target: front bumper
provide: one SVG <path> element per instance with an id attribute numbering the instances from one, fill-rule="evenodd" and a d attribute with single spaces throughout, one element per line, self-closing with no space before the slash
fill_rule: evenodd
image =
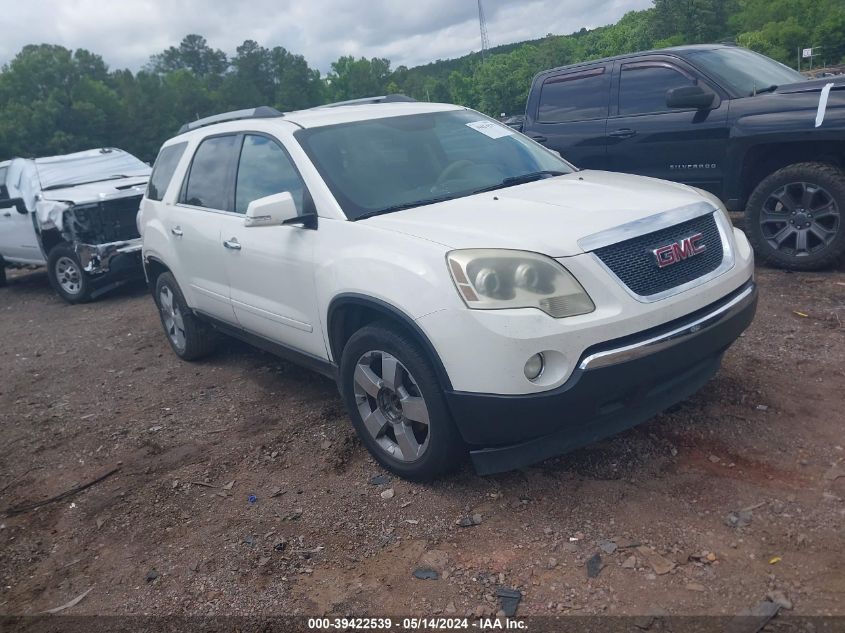
<path id="1" fill-rule="evenodd" d="M 129 276 L 142 276 L 143 272 L 140 266 L 142 245 L 142 238 L 103 244 L 76 244 L 75 249 L 81 265 L 86 273 L 97 275 L 110 272 L 115 274 L 125 273 Z"/>
<path id="2" fill-rule="evenodd" d="M 445 396 L 454 419 L 465 441 L 474 448 L 470 454 L 478 474 L 488 474 L 519 468 L 575 449 L 639 424 L 695 393 L 717 372 L 723 353 L 750 324 L 756 311 L 757 291 L 755 284 L 751 281 L 719 301 L 683 318 L 643 332 L 587 349 L 569 379 L 558 388 L 534 394 L 503 395 L 450 391 Z"/>

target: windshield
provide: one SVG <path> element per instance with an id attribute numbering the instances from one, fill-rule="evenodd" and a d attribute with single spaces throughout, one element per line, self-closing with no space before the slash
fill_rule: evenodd
<path id="1" fill-rule="evenodd" d="M 472 111 L 460 110 L 418 114 L 353 122 L 296 131 L 295 136 L 321 175 L 349 219 L 360 219 L 364 217 L 466 196 L 479 191 L 505 187 L 573 171 L 573 167 L 549 151 L 530 141 L 510 128 Z"/>
<path id="2" fill-rule="evenodd" d="M 747 49 L 736 47 L 698 50 L 685 53 L 685 57 L 715 79 L 726 84 L 739 95 L 749 96 L 772 89 L 781 85 L 794 83 L 807 80 L 803 75 L 783 64 Z"/>

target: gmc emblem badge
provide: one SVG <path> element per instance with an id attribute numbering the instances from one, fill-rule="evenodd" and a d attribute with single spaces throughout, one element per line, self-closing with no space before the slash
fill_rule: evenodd
<path id="1" fill-rule="evenodd" d="M 659 247 L 651 251 L 659 268 L 663 268 L 672 265 L 706 251 L 706 245 L 699 242 L 703 239 L 702 233 L 698 233 L 675 242 Z"/>

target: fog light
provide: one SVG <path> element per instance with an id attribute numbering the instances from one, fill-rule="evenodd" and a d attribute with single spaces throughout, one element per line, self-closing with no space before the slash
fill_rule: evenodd
<path id="1" fill-rule="evenodd" d="M 542 374 L 544 367 L 544 358 L 542 353 L 537 353 L 528 359 L 524 367 L 524 375 L 528 380 L 533 381 L 537 379 Z"/>

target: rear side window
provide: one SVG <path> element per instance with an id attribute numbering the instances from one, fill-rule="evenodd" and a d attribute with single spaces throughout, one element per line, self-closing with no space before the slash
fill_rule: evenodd
<path id="1" fill-rule="evenodd" d="M 606 117 L 608 113 L 610 74 L 602 67 L 583 71 L 549 77 L 542 84 L 539 102 L 538 121 L 546 123 L 576 121 Z"/>
<path id="2" fill-rule="evenodd" d="M 236 135 L 230 135 L 208 138 L 202 141 L 194 155 L 182 202 L 191 205 L 213 209 L 224 210 L 230 210 L 229 182 L 231 159 L 236 147 Z"/>
<path id="3" fill-rule="evenodd" d="M 305 186 L 300 176 L 288 155 L 278 143 L 268 137 L 257 135 L 246 135 L 243 142 L 237 176 L 235 212 L 245 213 L 250 202 L 257 199 L 283 192 L 290 192 L 300 216 L 303 212 L 303 198 Z"/>
<path id="4" fill-rule="evenodd" d="M 666 95 L 668 90 L 679 87 L 694 85 L 694 80 L 677 69 L 667 64 L 627 64 L 622 66 L 619 100 L 619 115 L 626 115 L 670 111 L 666 104 Z"/>
<path id="5" fill-rule="evenodd" d="M 177 166 L 187 146 L 187 142 L 184 142 L 164 147 L 160 152 L 154 164 L 147 190 L 147 198 L 152 200 L 161 201 L 171 181 Z"/>

